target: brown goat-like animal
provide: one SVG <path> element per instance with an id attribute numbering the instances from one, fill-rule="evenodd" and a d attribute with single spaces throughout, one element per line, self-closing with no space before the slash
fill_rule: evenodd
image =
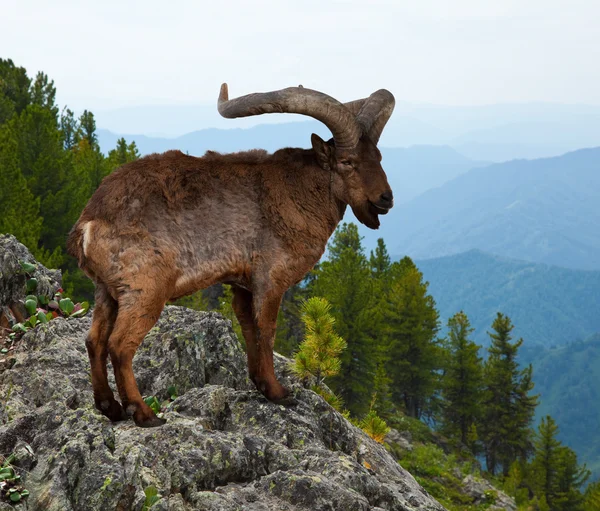
<path id="1" fill-rule="evenodd" d="M 81 268 L 96 283 L 95 306 L 92 325 L 86 343 L 91 365 L 92 383 L 96 407 L 113 421 L 132 416 L 138 426 L 149 427 L 164 424 L 141 398 L 132 369 L 132 360 L 138 346 L 158 318 L 166 302 L 222 281 L 233 285 L 233 307 L 246 340 L 249 374 L 258 389 L 270 400 L 281 404 L 293 401 L 273 373 L 273 347 L 278 309 L 284 292 L 306 274 L 320 258 L 330 237 L 349 205 L 362 223 L 375 230 L 379 225 L 378 216 L 392 208 L 393 199 L 376 145 L 395 104 L 391 93 L 381 89 L 367 98 L 343 104 L 326 95 L 300 86 L 267 93 L 246 95 L 229 101 L 227 87 L 223 84 L 218 104 L 221 115 L 231 118 L 277 112 L 291 112 L 312 116 L 327 125 L 334 137 L 327 143 L 313 133 L 311 150 L 286 148 L 271 154 L 258 150 L 224 155 L 208 151 L 201 159 L 175 151 L 151 155 L 125 165 L 104 179 L 69 235 L 68 252 L 77 258 Z M 107 380 L 107 356 L 111 358 L 121 402 L 116 401 Z"/>

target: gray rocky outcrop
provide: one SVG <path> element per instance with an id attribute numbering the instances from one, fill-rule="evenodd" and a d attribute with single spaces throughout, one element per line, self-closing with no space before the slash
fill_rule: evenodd
<path id="1" fill-rule="evenodd" d="M 18 241 L 12 234 L 0 234 L 0 327 L 5 327 L 17 321 L 22 321 L 26 313 L 23 300 L 27 294 L 26 284 L 28 277 L 19 262 L 34 264 L 35 268 L 29 276 L 37 279 L 37 286 L 34 294 L 39 295 L 53 296 L 54 292 L 61 287 L 61 273 L 57 270 L 49 270 L 37 262 L 27 248 Z"/>
<path id="2" fill-rule="evenodd" d="M 55 319 L 26 333 L 13 353 L 14 361 L 0 370 L 0 453 L 16 452 L 15 464 L 30 495 L 20 507 L 36 511 L 143 510 L 154 488 L 160 498 L 150 509 L 158 511 L 208 510 L 212 511 L 331 510 L 359 511 L 374 510 L 443 510 L 385 450 L 328 405 L 320 396 L 304 388 L 288 373 L 286 360 L 277 356 L 277 372 L 296 397 L 297 406 L 286 407 L 269 403 L 248 381 L 245 356 L 227 320 L 215 313 L 201 313 L 178 307 L 167 307 L 135 356 L 134 366 L 141 392 L 166 401 L 169 387 L 175 387 L 178 396 L 166 406 L 164 427 L 143 430 L 130 422 L 112 423 L 93 409 L 89 367 L 84 342 L 92 318 Z"/>
<path id="3" fill-rule="evenodd" d="M 517 511 L 517 506 L 515 500 L 493 486 L 487 480 L 474 477 L 473 475 L 467 475 L 462 481 L 463 492 L 469 496 L 473 497 L 475 505 L 491 501 L 494 503 L 486 509 L 489 511 Z"/>

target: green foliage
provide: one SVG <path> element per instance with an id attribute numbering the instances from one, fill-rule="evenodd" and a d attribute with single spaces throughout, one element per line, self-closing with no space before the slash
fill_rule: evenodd
<path id="1" fill-rule="evenodd" d="M 278 313 L 275 347 L 276 351 L 286 356 L 291 357 L 296 351 L 304 338 L 304 325 L 301 319 L 301 308 L 302 304 L 309 296 L 309 289 L 307 283 L 311 278 L 310 274 L 304 281 L 289 288 L 284 294 L 279 314 Z"/>
<path id="2" fill-rule="evenodd" d="M 439 327 L 439 318 L 433 297 L 427 293 L 427 283 L 422 281 L 422 275 L 409 258 L 404 258 L 400 263 L 390 270 L 394 276 L 389 291 L 385 313 L 385 319 L 388 347 L 387 375 L 392 379 L 392 395 L 395 403 L 402 405 L 408 415 L 417 418 L 435 413 L 437 404 L 437 395 L 440 384 L 440 370 L 443 365 L 443 351 L 440 341 L 436 337 Z"/>
<path id="3" fill-rule="evenodd" d="M 86 314 L 89 309 L 89 302 L 74 303 L 70 298 L 64 297 L 60 288 L 52 297 L 31 295 L 27 295 L 24 302 L 25 308 L 29 316 L 23 323 L 17 323 L 12 326 L 13 333 L 9 335 L 14 339 L 18 336 L 41 323 L 46 323 L 58 317 L 80 317 Z M 22 267 L 30 271 L 34 266 L 23 262 Z M 28 279 L 29 282 L 34 279 Z"/>
<path id="4" fill-rule="evenodd" d="M 341 367 L 341 363 L 339 357 L 346 347 L 346 343 L 334 330 L 335 320 L 330 313 L 331 307 L 325 298 L 313 297 L 302 304 L 302 319 L 305 325 L 306 336 L 294 358 L 292 369 L 299 377 L 305 379 L 315 376 L 318 387 L 322 385 L 325 379 L 337 375 Z"/>
<path id="5" fill-rule="evenodd" d="M 106 175 L 119 165 L 137 158 L 139 154 L 134 144 L 127 145 L 121 138 L 112 157 L 107 158 L 101 153 L 98 145 L 93 113 L 85 111 L 78 121 L 71 110 L 65 108 L 60 116 L 56 100 L 56 89 L 52 80 L 40 71 L 33 81 L 28 78 L 25 69 L 15 66 L 12 61 L 0 59 L 0 233 L 12 233 L 31 250 L 37 259 L 48 267 L 60 267 L 65 277 L 64 284 L 70 294 L 79 298 L 93 298 L 93 287 L 76 267 L 76 262 L 64 255 L 64 243 L 68 233 L 92 194 Z"/>
<path id="6" fill-rule="evenodd" d="M 0 233 L 12 233 L 23 243 L 31 247 L 35 247 L 41 234 L 43 220 L 39 214 L 40 210 L 40 199 L 35 197 L 27 187 L 27 182 L 21 171 L 18 153 L 18 144 L 14 133 L 6 127 L 0 126 Z"/>
<path id="7" fill-rule="evenodd" d="M 149 396 L 145 398 L 144 397 L 144 402 L 150 407 L 155 414 L 159 414 L 161 411 L 161 405 L 159 401 L 156 396 Z"/>
<path id="8" fill-rule="evenodd" d="M 379 238 L 377 241 L 377 246 L 374 252 L 372 251 L 370 255 L 369 264 L 372 274 L 375 279 L 380 279 L 386 276 L 391 266 L 391 260 L 387 248 L 383 239 Z"/>
<path id="9" fill-rule="evenodd" d="M 600 481 L 596 481 L 588 485 L 584 495 L 583 507 L 583 511 L 600 511 Z"/>
<path id="10" fill-rule="evenodd" d="M 600 410 L 600 333 L 584 341 L 573 342 L 565 346 L 552 349 L 535 348 L 524 352 L 520 359 L 522 363 L 532 364 L 535 369 L 535 377 L 536 389 L 542 396 L 541 402 L 536 411 L 537 422 L 547 415 L 551 415 L 560 426 L 559 439 L 573 449 L 592 471 L 594 479 L 600 476 L 600 437 L 597 433 Z"/>
<path id="11" fill-rule="evenodd" d="M 0 502 L 4 501 L 5 502 L 16 503 L 29 496 L 29 492 L 21 483 L 21 476 L 17 473 L 12 465 L 15 459 L 15 455 L 13 453 L 4 459 L 0 468 Z"/>
<path id="12" fill-rule="evenodd" d="M 471 463 L 460 464 L 455 455 L 447 455 L 440 447 L 433 444 L 423 444 L 414 446 L 413 450 L 402 452 L 400 462 L 403 467 L 410 472 L 423 487 L 447 509 L 452 511 L 483 510 L 492 504 L 487 503 L 481 507 L 472 506 L 473 498 L 462 491 L 461 477 L 463 473 L 472 471 Z"/>
<path id="13" fill-rule="evenodd" d="M 216 310 L 223 315 L 223 316 L 231 321 L 233 329 L 240 343 L 245 347 L 245 342 L 241 327 L 238 321 L 232 306 L 233 292 L 230 285 L 225 284 L 222 288 L 222 294 L 219 298 L 219 305 Z"/>
<path id="14" fill-rule="evenodd" d="M 362 416 L 368 412 L 379 352 L 377 346 L 377 339 L 372 336 L 373 310 L 375 303 L 367 260 L 363 252 L 356 225 L 343 223 L 336 231 L 329 246 L 329 259 L 320 265 L 311 288 L 313 293 L 326 299 L 331 305 L 337 333 L 346 341 L 348 348 L 340 355 L 341 369 L 337 375 L 331 379 L 332 389 L 343 399 L 351 413 L 356 416 Z"/>
<path id="15" fill-rule="evenodd" d="M 205 311 L 209 310 L 209 304 L 208 300 L 204 295 L 202 291 L 199 291 L 190 295 L 180 298 L 173 302 L 174 305 L 186 307 L 194 310 L 201 311 Z"/>
<path id="16" fill-rule="evenodd" d="M 389 433 L 390 429 L 385 421 L 378 416 L 377 412 L 372 408 L 365 417 L 360 422 L 360 428 L 378 443 L 383 443 L 386 436 Z"/>
<path id="17" fill-rule="evenodd" d="M 480 347 L 469 339 L 473 331 L 467 316 L 461 311 L 448 320 L 448 334 L 447 345 L 448 361 L 442 384 L 443 389 L 442 393 L 443 399 L 441 418 L 441 429 L 445 435 L 456 442 L 459 442 L 476 452 L 477 430 L 476 426 L 481 414 L 481 399 L 483 388 L 483 367 L 482 360 L 479 356 Z"/>
<path id="18" fill-rule="evenodd" d="M 141 511 L 147 511 L 156 503 L 161 499 L 161 497 L 156 487 L 154 486 L 150 486 L 144 489 L 145 497 L 146 497 Z"/>
<path id="19" fill-rule="evenodd" d="M 481 421 L 480 432 L 485 453 L 487 468 L 493 475 L 500 466 L 504 475 L 508 475 L 508 471 L 515 460 L 527 458 L 532 449 L 530 429 L 538 397 L 529 395 L 533 387 L 531 365 L 520 371 L 517 359 L 517 353 L 524 340 L 511 343 L 510 333 L 514 327 L 509 317 L 498 312 L 496 319 L 492 325 L 494 332 L 489 334 L 492 343 L 489 349 L 489 357 L 485 364 L 484 377 L 483 415 Z"/>

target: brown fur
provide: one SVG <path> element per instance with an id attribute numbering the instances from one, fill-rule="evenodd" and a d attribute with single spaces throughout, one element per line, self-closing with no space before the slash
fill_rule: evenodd
<path id="1" fill-rule="evenodd" d="M 258 150 L 224 155 L 210 151 L 201 159 L 175 151 L 147 156 L 120 168 L 104 179 L 73 228 L 68 241 L 68 251 L 77 258 L 80 266 L 96 283 L 96 305 L 91 329 L 86 344 L 89 353 L 96 406 L 111 419 L 120 420 L 131 414 L 139 426 L 154 426 L 162 423 L 142 400 L 135 381 L 131 364 L 135 351 L 159 316 L 166 301 L 191 293 L 219 282 L 231 283 L 234 287 L 233 307 L 240 322 L 247 345 L 249 374 L 259 390 L 270 400 L 284 402 L 289 392 L 276 380 L 273 368 L 273 347 L 277 314 L 283 293 L 303 276 L 319 260 L 330 237 L 349 203 L 359 219 L 374 229 L 379 225 L 377 214 L 384 214 L 391 204 L 380 199 L 382 193 L 391 192 L 380 163 L 381 156 L 374 144 L 363 137 L 353 153 L 336 151 L 332 142 L 327 143 L 313 135 L 313 150 L 283 149 L 272 154 Z M 106 364 L 109 355 L 112 362 L 122 406 L 115 400 L 107 381 Z"/>

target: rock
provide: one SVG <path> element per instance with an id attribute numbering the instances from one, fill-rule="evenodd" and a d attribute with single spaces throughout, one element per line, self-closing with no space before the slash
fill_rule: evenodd
<path id="1" fill-rule="evenodd" d="M 397 429 L 391 428 L 389 432 L 386 436 L 385 441 L 390 444 L 395 444 L 404 451 L 413 451 L 412 437 L 411 433 L 408 431 L 399 432 Z"/>
<path id="2" fill-rule="evenodd" d="M 209 510 L 217 511 L 384 510 L 443 510 L 386 451 L 332 408 L 319 396 L 301 385 L 289 371 L 289 360 L 276 355 L 276 373 L 297 399 L 297 405 L 289 407 L 273 404 L 256 391 L 247 376 L 246 357 L 232 330 L 231 323 L 215 313 L 201 313 L 178 307 L 166 307 L 156 326 L 147 335 L 134 360 L 134 369 L 142 395 L 153 395 L 165 403 L 165 426 L 151 429 L 137 428 L 133 422 L 112 423 L 94 409 L 89 366 L 84 341 L 91 324 L 91 317 L 52 320 L 24 333 L 10 365 L 0 368 L 0 453 L 15 453 L 14 465 L 30 495 L 20 507 L 31 511 L 142 510 L 153 491 L 159 497 L 151 510 L 176 511 Z M 17 268 L 19 259 L 36 264 L 30 254 L 11 236 L 1 236 L 0 290 L 4 305 L 23 298 L 24 277 Z M 38 266 L 36 272 L 41 291 L 53 292 L 60 284 L 60 274 Z M 169 401 L 173 389 L 178 397 Z M 108 375 L 114 389 L 111 367 Z"/>
<path id="3" fill-rule="evenodd" d="M 475 478 L 473 475 L 467 475 L 462 481 L 462 491 L 474 499 L 474 504 L 477 505 L 484 503 L 493 503 L 487 510 L 494 511 L 517 511 L 517 506 L 515 500 L 493 486 L 487 480 Z"/>
<path id="4" fill-rule="evenodd" d="M 36 266 L 34 271 L 29 275 L 37 280 L 37 287 L 33 294 L 51 296 L 61 287 L 61 274 L 59 270 L 49 270 L 37 262 L 27 248 L 23 245 L 13 236 L 9 234 L 2 234 L 0 238 L 0 327 L 7 327 L 15 322 L 22 321 L 26 312 L 22 301 L 28 295 L 26 286 L 27 276 L 21 267 L 20 262 L 30 263 Z"/>
<path id="5" fill-rule="evenodd" d="M 23 451 L 29 472 L 22 472 L 24 486 L 29 489 L 28 510 L 54 510 L 141 509 L 146 499 L 144 491 L 154 486 L 161 497 L 152 510 L 324 510 L 332 509 L 443 510 L 385 450 L 330 407 L 322 398 L 298 384 L 286 371 L 284 360 L 278 357 L 278 371 L 287 381 L 299 403 L 293 407 L 278 406 L 266 400 L 248 381 L 245 356 L 227 320 L 214 313 L 200 313 L 177 307 L 167 307 L 157 324 L 147 336 L 133 363 L 142 393 L 168 398 L 167 387 L 175 385 L 178 396 L 163 413 L 168 422 L 160 428 L 142 429 L 129 422 L 114 424 L 94 410 L 84 340 L 90 325 L 90 318 L 56 319 L 25 334 L 14 365 L 0 373 L 0 405 L 5 422 L 0 428 L 0 452 Z"/>

